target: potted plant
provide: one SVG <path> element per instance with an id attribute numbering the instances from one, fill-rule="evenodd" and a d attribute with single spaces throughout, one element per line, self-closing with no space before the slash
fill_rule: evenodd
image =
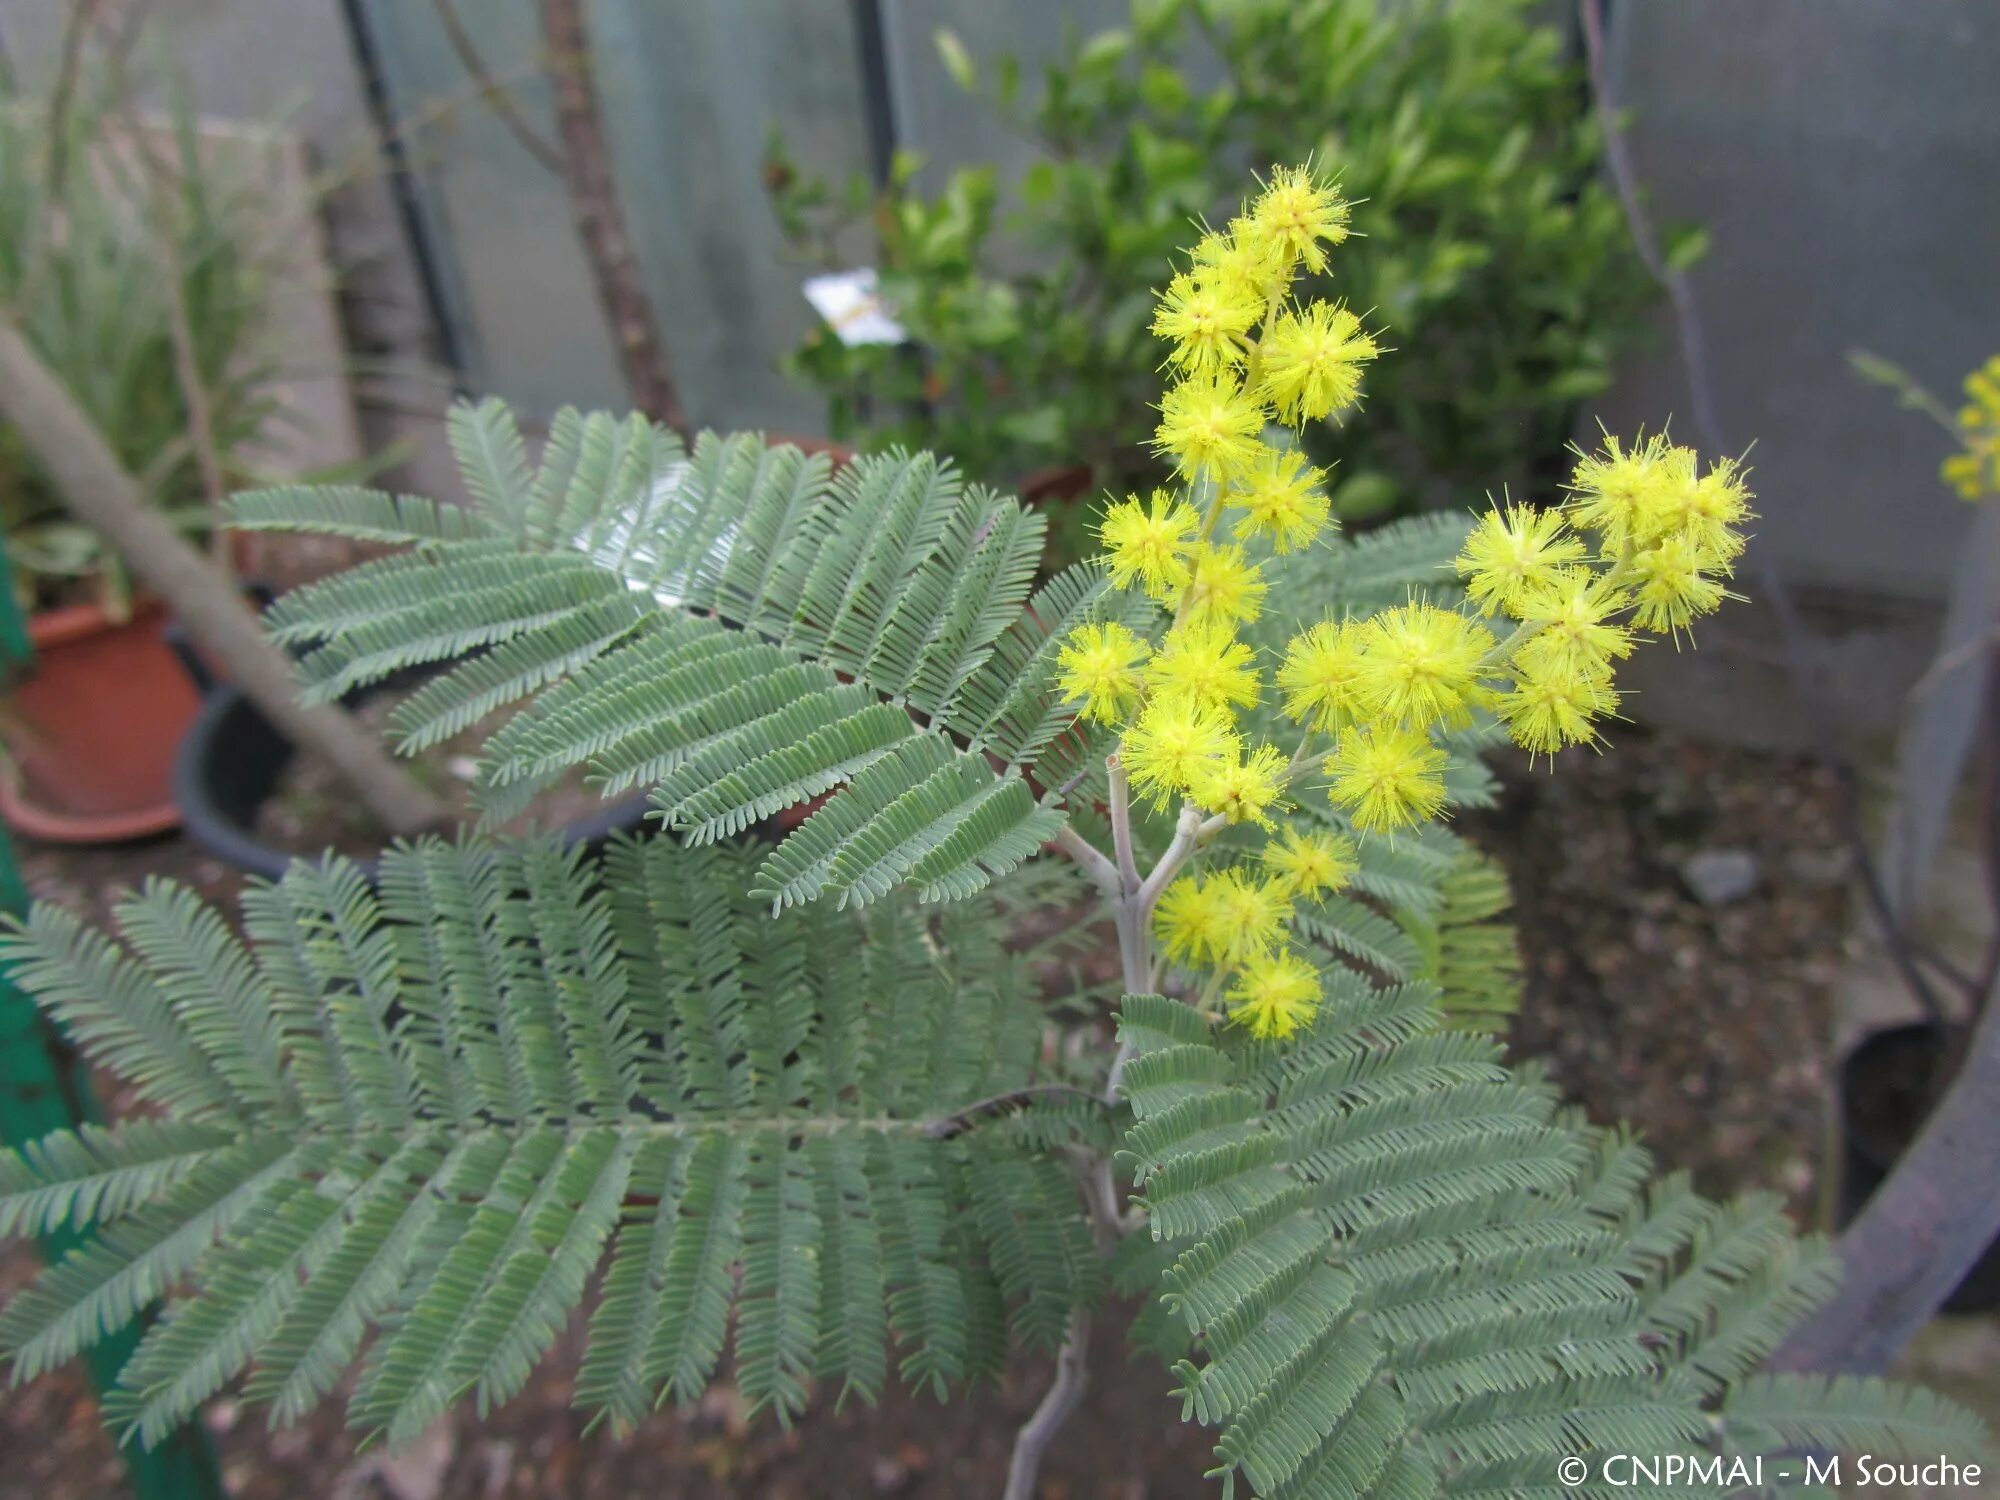
<path id="1" fill-rule="evenodd" d="M 603 1271 L 574 1400 L 618 1428 L 703 1395 L 734 1332 L 733 1381 L 752 1409 L 789 1420 L 820 1390 L 873 1398 L 893 1378 L 940 1393 L 998 1371 L 1015 1347 L 1055 1351 L 1054 1381 L 1016 1438 L 1003 1494 L 1025 1500 L 1088 1378 L 1092 1312 L 1114 1290 L 1148 1299 L 1135 1339 L 1181 1377 L 1182 1417 L 1215 1428 L 1218 1471 L 1260 1495 L 1554 1491 L 1639 1455 L 1679 1455 L 1685 1484 L 1758 1489 L 1758 1463 L 1845 1451 L 1973 1460 L 1989 1439 L 1969 1413 L 1886 1381 L 1754 1374 L 1782 1330 L 1831 1290 L 1826 1247 L 1795 1239 L 1773 1203 L 1708 1204 L 1623 1134 L 1591 1126 L 1478 1030 L 1446 1030 L 1431 987 L 1381 981 L 1388 920 L 1340 893 L 1437 910 L 1426 828 L 1477 780 L 1462 757 L 1496 726 L 1538 752 L 1596 739 L 1624 655 L 1720 605 L 1748 501 L 1739 471 L 1653 440 L 1586 457 L 1565 512 L 1407 522 L 1356 544 L 1329 539 L 1323 489 L 1263 484 L 1266 421 L 1304 413 L 1270 362 L 1271 320 L 1166 392 L 1157 436 L 1178 476 L 1166 494 L 1106 514 L 1103 553 L 1035 587 L 1042 520 L 926 454 L 867 455 L 843 469 L 751 436 L 681 439 L 643 420 L 567 417 L 532 470 L 501 409 L 486 407 L 471 509 L 351 491 L 246 494 L 238 521 L 403 541 L 406 549 L 276 606 L 311 691 L 326 697 L 488 644 L 407 700 L 405 735 L 526 701 L 488 742 L 483 784 L 497 812 L 575 764 L 650 794 L 678 837 L 615 842 L 598 858 L 542 840 L 422 840 L 390 852 L 373 889 L 345 860 L 300 865 L 245 897 L 243 936 L 188 894 L 159 885 L 124 903 L 122 944 L 45 905 L 5 943 L 13 977 L 95 1057 L 128 1073 L 154 1113 L 0 1156 L 0 1228 L 104 1227 L 0 1313 L 0 1342 L 27 1378 L 95 1343 L 165 1286 L 186 1291 L 127 1364 L 108 1410 L 142 1442 L 156 1441 L 239 1375 L 288 1422 L 344 1387 L 357 1425 L 408 1442 L 467 1394 L 490 1406 L 520 1391 Z M 1053 1003 L 1008 941 L 1007 911 L 1073 902 L 1095 892 L 1080 933 L 1123 977 L 1110 1016 Z M 1305 171 L 1278 174 L 1233 234 L 1266 296 L 1280 296 L 1339 200 Z M 748 821 L 833 794 L 775 849 L 728 841 Z"/>
<path id="2" fill-rule="evenodd" d="M 112 101 L 85 92 L 86 80 L 58 114 L 0 97 L 0 307 L 111 442 L 148 503 L 181 534 L 201 541 L 215 523 L 205 463 L 218 458 L 230 480 L 246 472 L 233 459 L 269 419 L 268 368 L 257 342 L 261 280 L 247 231 L 257 207 L 248 194 L 204 166 L 190 122 L 158 130 L 115 126 Z M 25 834 L 48 839 L 111 841 L 163 831 L 179 821 L 169 788 L 173 753 L 198 707 L 198 694 L 166 640 L 168 613 L 157 599 L 133 590 L 125 563 L 75 516 L 17 432 L 0 425 L 0 517 L 13 567 L 6 584 L 29 615 L 34 664 L 9 690 L 5 734 L 9 774 L 0 778 L 0 813 Z M 199 424 L 186 392 L 199 388 Z"/>

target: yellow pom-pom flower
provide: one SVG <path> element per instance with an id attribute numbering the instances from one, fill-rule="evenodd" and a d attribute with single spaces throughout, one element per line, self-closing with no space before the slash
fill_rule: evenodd
<path id="1" fill-rule="evenodd" d="M 1162 807 L 1195 784 L 1215 765 L 1236 755 L 1239 741 L 1227 712 L 1199 704 L 1181 694 L 1150 700 L 1123 739 L 1119 754 L 1135 791 Z"/>
<path id="2" fill-rule="evenodd" d="M 1254 622 L 1260 615 L 1268 587 L 1258 567 L 1249 561 L 1240 545 L 1197 544 L 1190 558 L 1191 577 L 1182 595 L 1184 618 L 1187 622 L 1229 624 Z"/>
<path id="3" fill-rule="evenodd" d="M 1214 764 L 1199 776 L 1190 789 L 1191 798 L 1204 810 L 1221 815 L 1231 824 L 1251 822 L 1269 831 L 1274 825 L 1268 810 L 1281 801 L 1286 787 L 1288 766 L 1283 752 L 1268 744 L 1252 748 L 1239 757 Z"/>
<path id="4" fill-rule="evenodd" d="M 1254 879 L 1238 868 L 1219 872 L 1210 879 L 1223 915 L 1224 939 L 1220 961 L 1236 965 L 1271 951 L 1281 944 L 1294 911 L 1289 896 L 1276 883 Z"/>
<path id="5" fill-rule="evenodd" d="M 1570 667 L 1585 673 L 1602 672 L 1615 660 L 1630 655 L 1634 645 L 1631 631 L 1611 619 L 1628 605 L 1627 596 L 1600 574 L 1584 568 L 1565 570 L 1527 609 L 1523 619 L 1537 630 L 1516 655 L 1517 662 L 1542 670 Z"/>
<path id="6" fill-rule="evenodd" d="M 1165 600 L 1187 584 L 1189 576 L 1187 553 L 1202 522 L 1198 511 L 1161 489 L 1154 492 L 1149 506 L 1133 496 L 1109 506 L 1098 528 L 1110 577 L 1121 589 L 1137 584 L 1152 597 Z"/>
<path id="7" fill-rule="evenodd" d="M 1965 379 L 1964 390 L 1968 400 L 1956 416 L 1963 450 L 1948 457 L 1941 466 L 1941 477 L 1966 501 L 2000 493 L 2000 356 L 1996 356 Z"/>
<path id="8" fill-rule="evenodd" d="M 1173 881 L 1161 895 L 1154 914 L 1154 931 L 1168 960 L 1184 967 L 1203 966 L 1220 962 L 1228 944 L 1227 915 L 1220 885 L 1189 874 Z"/>
<path id="9" fill-rule="evenodd" d="M 1146 642 L 1122 624 L 1115 621 L 1081 626 L 1072 632 L 1059 652 L 1060 688 L 1067 699 L 1084 701 L 1084 717 L 1106 723 L 1119 723 L 1131 713 L 1141 696 L 1143 681 L 1139 666 L 1150 650 Z"/>
<path id="10" fill-rule="evenodd" d="M 1191 482 L 1205 474 L 1218 481 L 1227 482 L 1254 464 L 1262 447 L 1259 436 L 1265 424 L 1264 410 L 1226 372 L 1192 376 L 1167 390 L 1160 405 L 1161 417 L 1155 436 L 1155 450 L 1173 459 L 1180 473 Z"/>
<path id="11" fill-rule="evenodd" d="M 1297 827 L 1287 827 L 1279 838 L 1266 843 L 1260 854 L 1274 882 L 1293 897 L 1311 897 L 1340 890 L 1348 884 L 1356 870 L 1357 851 L 1353 841 L 1338 833 L 1318 830 L 1301 832 Z"/>
<path id="12" fill-rule="evenodd" d="M 1289 263 L 1280 258 L 1276 245 L 1258 238 L 1246 219 L 1237 219 L 1227 233 L 1210 231 L 1202 236 L 1190 255 L 1197 273 L 1231 292 L 1266 305 L 1281 293 L 1290 275 Z"/>
<path id="13" fill-rule="evenodd" d="M 1287 267 L 1297 261 L 1316 274 L 1326 269 L 1325 245 L 1337 245 L 1348 237 L 1349 206 L 1334 185 L 1317 177 L 1309 167 L 1276 168 L 1267 187 L 1253 202 L 1247 215 L 1250 232 L 1257 241 L 1271 245 Z"/>
<path id="14" fill-rule="evenodd" d="M 1185 699 L 1198 707 L 1220 711 L 1255 705 L 1261 687 L 1251 645 L 1237 639 L 1227 624 L 1213 621 L 1184 621 L 1168 634 L 1146 668 L 1146 681 L 1157 697 Z"/>
<path id="15" fill-rule="evenodd" d="M 1309 544 L 1329 522 L 1330 502 L 1322 487 L 1324 472 L 1310 465 L 1298 450 L 1265 447 L 1255 464 L 1244 473 L 1225 497 L 1226 503 L 1243 511 L 1242 531 L 1269 537 L 1276 552 L 1284 554 Z"/>
<path id="16" fill-rule="evenodd" d="M 1491 510 L 1472 528 L 1454 566 L 1465 581 L 1467 596 L 1485 612 L 1503 611 L 1519 619 L 1559 576 L 1561 569 L 1584 558 L 1584 545 L 1570 533 L 1561 513 L 1517 507 Z"/>
<path id="17" fill-rule="evenodd" d="M 1479 680 L 1485 657 L 1497 643 L 1486 627 L 1456 612 L 1428 604 L 1414 602 L 1375 614 L 1362 628 L 1358 690 L 1364 718 L 1422 730 L 1437 723 L 1455 727 L 1468 723 L 1473 709 L 1489 696 Z"/>
<path id="18" fill-rule="evenodd" d="M 1600 453 L 1580 454 L 1569 487 L 1573 493 L 1569 507 L 1571 520 L 1578 528 L 1598 533 L 1601 551 L 1609 557 L 1623 551 L 1659 508 L 1661 493 L 1692 476 L 1689 450 L 1675 449 L 1660 435 L 1642 438 L 1628 450 L 1616 436 L 1606 434 Z"/>
<path id="19" fill-rule="evenodd" d="M 1629 565 L 1634 578 L 1635 620 L 1640 627 L 1660 634 L 1678 635 L 1693 619 L 1716 610 L 1728 595 L 1725 587 L 1702 570 L 1703 556 L 1695 541 L 1687 536 L 1672 537 L 1634 555 Z"/>
<path id="20" fill-rule="evenodd" d="M 1552 754 L 1570 744 L 1589 743 L 1599 738 L 1593 719 L 1614 713 L 1619 699 L 1607 673 L 1589 673 L 1569 663 L 1522 670 L 1511 691 L 1501 696 L 1496 707 L 1515 742 L 1532 752 Z"/>
<path id="21" fill-rule="evenodd" d="M 1323 995 L 1319 974 L 1308 960 L 1290 951 L 1252 959 L 1242 968 L 1226 995 L 1232 1018 L 1259 1039 L 1284 1039 L 1293 1036 L 1301 1027 L 1310 1023 L 1322 1003 Z"/>
<path id="22" fill-rule="evenodd" d="M 1346 309 L 1315 301 L 1301 313 L 1282 313 L 1275 321 L 1261 347 L 1260 393 L 1270 401 L 1282 421 L 1295 427 L 1345 409 L 1359 398 L 1363 367 L 1380 352 L 1377 343 L 1362 329 L 1359 319 Z"/>
<path id="23" fill-rule="evenodd" d="M 1325 769 L 1332 778 L 1329 798 L 1348 813 L 1355 827 L 1364 832 L 1387 832 L 1435 817 L 1445 804 L 1446 792 L 1442 774 L 1449 757 L 1421 732 L 1384 726 L 1371 729 L 1352 729 L 1343 734 L 1333 754 L 1326 758 Z"/>
<path id="24" fill-rule="evenodd" d="M 1263 314 L 1264 302 L 1255 289 L 1234 278 L 1185 274 L 1175 276 L 1161 297 L 1151 327 L 1154 334 L 1173 343 L 1168 360 L 1187 372 L 1204 373 L 1235 365 L 1245 358 L 1245 337 Z"/>
<path id="25" fill-rule="evenodd" d="M 1361 705 L 1362 627 L 1356 622 L 1321 622 L 1292 639 L 1277 675 L 1278 684 L 1285 694 L 1285 711 L 1294 720 L 1313 728 L 1334 733 L 1353 721 Z"/>

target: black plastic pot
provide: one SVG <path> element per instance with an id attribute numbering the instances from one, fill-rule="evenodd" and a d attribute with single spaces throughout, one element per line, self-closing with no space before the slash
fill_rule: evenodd
<path id="1" fill-rule="evenodd" d="M 1937 1098 L 1943 1075 L 1939 1066 L 1948 1042 L 1942 1031 L 1927 1023 L 1910 1023 L 1871 1033 L 1850 1052 L 1839 1070 L 1843 1150 L 1840 1215 L 1843 1226 L 1852 1220 L 1890 1173 L 1896 1161 L 1918 1133 Z M 2000 1307 L 2000 1239 L 1971 1268 L 1941 1310 L 1953 1313 L 1987 1312 Z"/>
<path id="2" fill-rule="evenodd" d="M 302 854 L 267 843 L 254 835 L 257 817 L 296 748 L 237 688 L 224 685 L 211 689 L 181 745 L 174 769 L 173 786 L 187 836 L 201 847 L 239 869 L 271 879 L 279 878 Z M 635 831 L 643 825 L 648 804 L 643 796 L 605 804 L 602 810 L 561 830 L 564 841 L 596 848 L 617 831 Z M 353 861 L 373 878 L 375 860 L 359 857 Z"/>

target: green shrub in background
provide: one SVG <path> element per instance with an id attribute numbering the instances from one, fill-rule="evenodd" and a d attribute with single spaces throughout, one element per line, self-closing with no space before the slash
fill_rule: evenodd
<path id="1" fill-rule="evenodd" d="M 775 142 L 767 180 L 793 246 L 828 264 L 837 230 L 873 210 L 883 291 L 921 350 L 845 345 L 822 327 L 794 355 L 794 372 L 826 395 L 836 436 L 938 448 L 993 482 L 1010 482 L 1045 464 L 1086 463 L 1096 484 L 1133 490 L 1157 479 L 1142 453 L 1161 376 L 1148 322 L 1164 264 L 1191 241 L 1190 219 L 1225 223 L 1249 171 L 1309 148 L 1357 206 L 1337 277 L 1312 291 L 1341 298 L 1395 349 L 1361 411 L 1307 434 L 1315 461 L 1337 463 L 1335 509 L 1353 519 L 1507 486 L 1546 490 L 1579 402 L 1604 387 L 1614 358 L 1634 337 L 1652 293 L 1611 191 L 1596 180 L 1600 143 L 1561 37 L 1526 0 L 1135 0 L 1130 25 L 1069 46 L 1031 103 L 1016 60 L 975 63 L 949 33 L 938 38 L 947 68 L 1043 149 L 1008 202 L 991 167 L 962 168 L 932 197 L 915 187 L 916 157 L 902 157 L 881 200 L 799 177 Z M 1698 252 L 1698 238 L 1683 235 L 1672 248 L 1680 259 Z"/>

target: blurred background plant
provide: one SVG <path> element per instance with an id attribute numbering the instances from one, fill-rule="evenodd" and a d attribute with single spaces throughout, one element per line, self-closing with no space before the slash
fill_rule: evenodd
<path id="1" fill-rule="evenodd" d="M 282 411 L 270 394 L 275 365 L 259 338 L 269 293 L 258 225 L 269 204 L 250 181 L 208 169 L 191 109 L 177 107 L 165 121 L 133 122 L 120 102 L 121 88 L 109 70 L 32 105 L 0 82 L 0 308 L 76 399 L 158 511 L 192 539 L 211 535 L 213 487 L 230 488 L 252 475 L 246 449 Z M 119 617 L 131 605 L 127 571 L 91 528 L 75 520 L 14 429 L 0 423 L 0 501 L 20 602 L 31 608 L 91 598 Z"/>
<path id="2" fill-rule="evenodd" d="M 800 172 L 774 137 L 765 178 L 791 251 L 821 266 L 837 264 L 836 238 L 857 219 L 871 216 L 879 239 L 879 291 L 916 348 L 847 343 L 821 326 L 792 355 L 790 370 L 826 396 L 833 434 L 872 446 L 898 443 L 938 447 L 993 482 L 1015 482 L 1051 465 L 1082 465 L 1073 487 L 1141 488 L 1156 479 L 1140 451 L 1160 379 L 1147 324 L 1162 263 L 1193 240 L 1191 221 L 1227 222 L 1245 174 L 1307 149 L 1357 206 L 1337 279 L 1308 290 L 1339 298 L 1398 351 L 1362 408 L 1305 435 L 1315 462 L 1336 463 L 1334 505 L 1349 520 L 1474 499 L 1491 485 L 1547 494 L 1582 400 L 1602 389 L 1657 292 L 1634 251 L 1614 194 L 1597 177 L 1601 144 L 1564 37 L 1529 0 L 1303 0 L 1142 0 L 1127 26 L 1068 43 L 1031 101 L 1017 59 L 975 60 L 951 32 L 936 35 L 941 61 L 959 85 L 1033 140 L 1041 156 L 1008 194 L 991 166 L 960 168 L 932 195 L 919 189 L 920 157 L 899 154 L 879 195 L 858 181 L 841 188 Z M 1669 242 L 1676 265 L 1700 254 L 1702 236 L 1683 232 Z"/>

